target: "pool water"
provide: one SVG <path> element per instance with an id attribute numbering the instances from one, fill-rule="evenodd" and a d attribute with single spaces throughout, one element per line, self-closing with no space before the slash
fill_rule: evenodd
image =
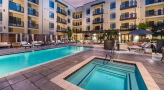
<path id="1" fill-rule="evenodd" d="M 86 90 L 147 90 L 147 89 L 139 71 L 136 65 L 127 64 L 123 63 L 115 62 L 108 62 L 101 59 L 94 59 L 89 63 L 84 66 L 69 76 L 65 78 L 68 81 Z"/>
<path id="2" fill-rule="evenodd" d="M 65 46 L 63 47 L 62 47 L 50 49 L 35 51 L 23 53 L 15 54 L 0 56 L 0 76 L 6 74 L 19 70 L 32 66 L 43 63 L 49 61 L 53 60 L 66 56 L 77 53 L 83 51 L 87 50 L 90 48 L 88 47 L 72 46 Z"/>

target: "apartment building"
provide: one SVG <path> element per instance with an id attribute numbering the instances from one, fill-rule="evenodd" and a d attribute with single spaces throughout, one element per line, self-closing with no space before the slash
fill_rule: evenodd
<path id="1" fill-rule="evenodd" d="M 71 17 L 70 17 L 72 12 L 74 11 L 74 7 L 65 2 L 61 0 L 0 0 L 0 41 L 3 42 L 14 42 L 27 41 L 31 41 L 35 40 L 40 41 L 40 40 L 47 41 L 64 38 L 63 37 L 65 36 L 66 30 L 67 27 L 71 27 L 69 23 L 67 23 L 67 19 L 69 19 L 71 23 L 72 21 Z M 69 14 L 67 14 L 67 11 L 69 11 Z"/>
<path id="2" fill-rule="evenodd" d="M 144 22 L 148 24 L 148 30 L 154 24 L 160 22 L 164 22 L 164 0 L 97 0 L 87 3 L 82 6 L 76 8 L 70 5 L 62 0 L 0 0 L 0 42 L 18 42 L 26 40 L 29 41 L 38 40 L 36 41 L 42 40 L 46 41 L 67 38 L 67 28 L 71 28 L 74 32 L 73 37 L 79 40 L 98 40 L 100 36 L 101 36 L 109 29 L 116 29 L 120 31 L 121 39 L 122 42 L 127 42 L 125 41 L 133 40 L 133 35 L 126 34 L 131 31 L 136 29 L 136 27 L 140 22 Z"/>

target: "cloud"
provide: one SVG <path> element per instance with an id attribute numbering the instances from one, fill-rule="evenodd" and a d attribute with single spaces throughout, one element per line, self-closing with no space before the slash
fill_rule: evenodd
<path id="1" fill-rule="evenodd" d="M 72 5 L 72 6 L 77 7 L 81 6 L 86 3 L 93 1 L 96 1 L 94 0 L 63 0 L 65 1 Z"/>

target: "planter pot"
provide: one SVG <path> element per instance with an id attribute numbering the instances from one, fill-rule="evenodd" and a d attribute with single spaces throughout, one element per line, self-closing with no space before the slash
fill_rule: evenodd
<path id="1" fill-rule="evenodd" d="M 104 43 L 104 49 L 108 50 L 112 50 L 114 46 L 114 42 L 115 44 L 114 40 L 105 40 Z"/>
<path id="2" fill-rule="evenodd" d="M 161 50 L 163 46 L 164 48 L 164 40 L 158 40 L 157 43 L 157 47 L 156 48 L 158 53 L 159 53 L 163 52 Z"/>

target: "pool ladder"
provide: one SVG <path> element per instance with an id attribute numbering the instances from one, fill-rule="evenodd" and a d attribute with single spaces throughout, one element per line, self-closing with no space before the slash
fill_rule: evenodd
<path id="1" fill-rule="evenodd" d="M 109 64 L 107 63 L 110 61 L 114 61 L 112 60 L 114 57 L 114 48 L 110 51 L 112 52 L 107 53 L 104 60 L 103 61 L 103 65 Z M 109 57 L 109 60 L 106 59 Z"/>

